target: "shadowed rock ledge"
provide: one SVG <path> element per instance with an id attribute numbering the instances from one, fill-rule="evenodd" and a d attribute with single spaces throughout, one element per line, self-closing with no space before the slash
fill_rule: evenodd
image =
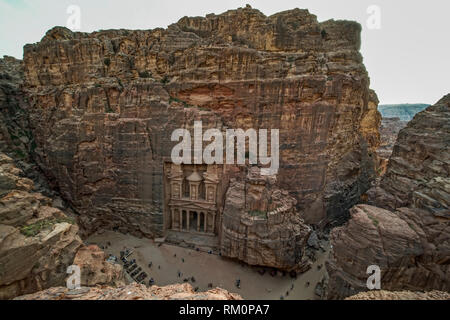
<path id="1" fill-rule="evenodd" d="M 366 290 L 367 266 L 378 265 L 381 269 L 381 288 L 387 290 L 434 290 L 450 291 L 450 140 L 450 94 L 437 103 L 418 114 L 414 118 L 400 133 L 381 184 L 369 191 L 369 203 L 379 206 L 358 205 L 351 209 L 351 219 L 345 226 L 334 229 L 331 234 L 331 243 L 333 247 L 327 267 L 330 277 L 328 289 L 328 298 L 338 299 Z"/>
<path id="2" fill-rule="evenodd" d="M 28 295 L 18 297 L 14 300 L 243 300 L 238 294 L 230 293 L 226 290 L 218 288 L 210 290 L 206 292 L 195 292 L 190 284 L 185 283 L 183 284 L 178 284 L 161 287 L 153 286 L 148 289 L 145 285 L 131 284 L 126 286 L 115 288 L 105 286 L 91 287 L 93 288 L 84 287 L 74 290 L 69 290 L 63 287 L 54 288 Z"/>
<path id="3" fill-rule="evenodd" d="M 14 165 L 13 160 L 0 152 L 0 299 L 8 299 L 20 295 L 44 289 L 53 286 L 62 285 L 67 277 L 66 270 L 72 263 L 77 250 L 83 244 L 78 234 L 78 226 L 60 210 L 52 206 L 52 200 L 33 190 L 34 184 L 30 179 L 22 177 L 24 173 Z"/>

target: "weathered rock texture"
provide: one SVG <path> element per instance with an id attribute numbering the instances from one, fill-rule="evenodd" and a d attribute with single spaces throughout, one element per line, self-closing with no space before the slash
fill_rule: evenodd
<path id="1" fill-rule="evenodd" d="M 274 187 L 276 177 L 260 176 L 258 168 L 252 168 L 248 173 L 247 177 L 241 181 L 232 180 L 225 198 L 225 205 L 223 215 L 223 223 L 221 241 L 221 253 L 228 257 L 237 258 L 251 265 L 272 266 L 280 269 L 304 271 L 310 266 L 305 254 L 306 243 L 311 230 L 300 217 L 295 208 L 296 200 L 285 191 L 280 190 Z"/>
<path id="2" fill-rule="evenodd" d="M 29 153 L 32 139 L 27 120 L 27 104 L 25 100 L 25 96 L 21 89 L 23 82 L 23 62 L 12 57 L 5 56 L 3 59 L 0 59 L 0 146 L 0 152 L 4 152 L 8 153 L 15 158 L 19 160 L 25 160 L 29 159 Z"/>
<path id="3" fill-rule="evenodd" d="M 89 287 L 99 285 L 106 285 L 117 286 L 124 285 L 125 283 L 123 268 L 120 264 L 112 263 L 106 261 L 105 253 L 96 245 L 88 245 L 80 248 L 77 253 L 74 259 L 73 264 L 80 267 L 81 275 L 80 279 L 81 281 L 81 286 L 85 286 Z"/>
<path id="4" fill-rule="evenodd" d="M 24 176 L 34 181 L 34 190 L 56 200 L 58 194 L 48 186 L 47 180 L 33 160 L 33 155 L 36 145 L 29 124 L 29 105 L 23 90 L 23 82 L 24 78 L 23 65 L 22 61 L 12 57 L 4 56 L 0 61 L 0 152 L 4 153 L 13 159 L 17 167 L 23 171 Z"/>
<path id="5" fill-rule="evenodd" d="M 401 291 L 395 292 L 388 291 L 382 290 L 375 290 L 373 291 L 363 292 L 345 299 L 348 300 L 450 300 L 450 293 L 438 291 L 422 292 Z"/>
<path id="6" fill-rule="evenodd" d="M 397 142 L 390 159 L 386 175 L 382 179 L 380 187 L 370 191 L 369 195 L 373 202 L 385 208 L 397 208 L 410 205 L 414 207 L 426 209 L 438 215 L 440 214 L 448 218 L 450 207 L 450 94 L 442 98 L 439 102 L 416 115 L 412 121 L 408 123 L 407 127 L 400 131 Z"/>
<path id="7" fill-rule="evenodd" d="M 331 242 L 333 247 L 327 266 L 330 278 L 328 289 L 328 299 L 338 299 L 367 290 L 366 282 L 369 276 L 366 272 L 369 265 L 378 265 L 381 270 L 381 288 L 385 290 L 411 290 L 415 291 L 436 289 L 450 292 L 450 226 L 449 219 L 442 221 L 427 211 L 416 209 L 402 208 L 394 212 L 379 208 L 365 205 L 358 205 L 351 209 L 351 219 L 346 226 L 334 229 L 331 234 Z"/>
<path id="8" fill-rule="evenodd" d="M 402 129 L 407 125 L 408 121 L 401 121 L 400 118 L 382 118 L 380 130 L 380 134 L 381 142 L 379 147 L 377 151 L 379 158 L 378 174 L 381 176 L 385 174 L 387 167 L 388 161 L 391 155 L 399 133 L 401 129 Z"/>
<path id="9" fill-rule="evenodd" d="M 213 289 L 206 292 L 195 292 L 190 284 L 179 284 L 162 287 L 153 286 L 149 288 L 143 285 L 133 283 L 127 286 L 116 288 L 101 286 L 90 288 L 83 287 L 80 289 L 70 291 L 63 287 L 53 288 L 33 294 L 22 296 L 14 300 L 243 300 L 238 294 L 230 293 L 226 290 L 219 288 Z"/>
<path id="10" fill-rule="evenodd" d="M 33 192 L 33 182 L 26 178 L 22 178 L 23 172 L 17 168 L 12 159 L 0 152 L 0 299 L 8 299 L 16 296 L 33 292 L 55 286 L 63 285 L 65 280 L 67 267 L 72 264 L 76 251 L 81 246 L 81 241 L 77 233 L 79 228 L 57 208 L 52 207 L 52 200 L 40 194 Z"/>
<path id="11" fill-rule="evenodd" d="M 46 174 L 81 215 L 81 225 L 90 232 L 103 228 L 119 229 L 150 237 L 163 236 L 163 159 L 168 158 L 175 143 L 170 141 L 172 131 L 179 127 L 192 128 L 193 120 L 202 120 L 204 128 L 280 129 L 280 169 L 276 184 L 297 199 L 296 209 L 307 223 L 317 223 L 327 218 L 338 217 L 356 202 L 367 189 L 374 174 L 374 154 L 379 142 L 378 130 L 380 118 L 375 94 L 369 90 L 369 79 L 359 52 L 361 26 L 355 22 L 331 20 L 321 23 L 306 10 L 290 10 L 267 17 L 259 11 L 247 7 L 201 18 L 184 18 L 167 28 L 143 31 L 112 30 L 90 33 L 74 33 L 64 28 L 53 28 L 39 43 L 28 45 L 24 49 L 25 83 L 31 106 L 30 122 L 37 142 L 37 160 Z"/>
<path id="12" fill-rule="evenodd" d="M 332 249 L 327 267 L 330 277 L 328 297 L 333 299 L 345 297 L 366 290 L 367 266 L 378 265 L 381 269 L 381 288 L 388 290 L 437 290 L 450 291 L 450 176 L 450 94 L 435 105 L 418 114 L 400 133 L 380 187 L 376 187 L 369 192 L 369 200 L 379 207 L 359 205 L 350 210 L 352 217 L 347 225 L 333 230 L 331 234 Z"/>

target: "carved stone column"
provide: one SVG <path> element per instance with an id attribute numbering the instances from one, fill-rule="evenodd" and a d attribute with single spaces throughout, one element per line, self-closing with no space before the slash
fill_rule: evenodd
<path id="1" fill-rule="evenodd" d="M 191 230 L 190 229 L 190 213 L 191 213 L 190 211 L 186 211 L 186 222 L 187 220 L 186 225 L 187 231 Z"/>
<path id="2" fill-rule="evenodd" d="M 179 209 L 179 230 L 181 231 L 183 226 L 182 219 L 183 221 L 182 214 L 183 210 Z"/>
<path id="3" fill-rule="evenodd" d="M 174 230 L 175 228 L 175 222 L 174 218 L 175 216 L 174 208 L 171 208 L 171 229 Z"/>
<path id="4" fill-rule="evenodd" d="M 204 214 L 204 232 L 206 233 L 208 232 L 207 223 L 207 217 L 208 213 L 206 211 Z"/>
<path id="5" fill-rule="evenodd" d="M 200 226 L 201 212 L 197 212 L 197 232 L 200 232 Z"/>
<path id="6" fill-rule="evenodd" d="M 215 234 L 215 221 L 216 213 L 213 213 L 212 216 L 212 233 Z"/>

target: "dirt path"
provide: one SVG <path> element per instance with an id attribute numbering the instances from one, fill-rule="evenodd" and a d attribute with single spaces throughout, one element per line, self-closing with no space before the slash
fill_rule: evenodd
<path id="1" fill-rule="evenodd" d="M 283 298 L 297 300 L 316 299 L 314 292 L 316 284 L 320 281 L 325 273 L 324 263 L 329 251 L 318 253 L 317 260 L 309 271 L 293 279 L 288 274 L 283 277 L 280 271 L 277 276 L 273 277 L 267 272 L 262 276 L 258 272 L 261 268 L 250 267 L 233 260 L 223 258 L 219 256 L 166 244 L 159 246 L 149 239 L 141 239 L 128 235 L 108 231 L 98 235 L 93 235 L 87 239 L 86 243 L 106 246 L 105 252 L 120 257 L 120 251 L 125 248 L 134 249 L 134 253 L 129 257 L 136 259 L 137 263 L 150 276 L 146 280 L 147 285 L 150 277 L 154 278 L 156 285 L 162 286 L 182 282 L 186 278 L 195 278 L 195 282 L 190 281 L 194 288 L 198 286 L 201 291 L 208 290 L 208 284 L 212 283 L 214 287 L 220 287 L 239 294 L 245 299 L 256 299 L 271 300 Z M 241 287 L 239 290 L 235 285 L 237 279 L 241 279 Z M 152 261 L 152 268 L 147 266 Z M 178 278 L 178 272 L 183 274 Z M 319 271 L 318 265 L 322 266 Z M 110 247 L 106 244 L 110 242 Z M 309 282 L 309 287 L 305 284 Z"/>

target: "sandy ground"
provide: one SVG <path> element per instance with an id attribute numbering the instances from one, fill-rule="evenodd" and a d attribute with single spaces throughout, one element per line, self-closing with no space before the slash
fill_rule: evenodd
<path id="1" fill-rule="evenodd" d="M 283 276 L 281 272 L 272 278 L 267 267 L 265 275 L 257 273 L 263 268 L 250 267 L 234 260 L 227 259 L 216 255 L 166 244 L 159 246 L 149 239 L 140 239 L 132 236 L 110 231 L 88 237 L 86 243 L 105 247 L 105 252 L 120 257 L 120 251 L 126 248 L 135 250 L 129 259 L 135 258 L 138 264 L 150 276 L 144 281 L 147 285 L 151 276 L 155 281 L 155 285 L 162 286 L 177 283 L 182 283 L 185 278 L 195 278 L 195 282 L 188 281 L 195 287 L 202 291 L 208 290 L 208 284 L 212 283 L 214 287 L 220 287 L 239 294 L 245 299 L 278 300 L 282 295 L 285 300 L 298 300 L 317 299 L 314 292 L 317 283 L 321 280 L 325 273 L 324 263 L 329 251 L 323 252 L 319 251 L 316 261 L 310 270 L 294 279 L 287 274 Z M 241 288 L 236 288 L 236 279 L 241 279 Z M 147 267 L 152 261 L 152 268 Z M 181 277 L 177 276 L 180 271 L 182 273 Z"/>

